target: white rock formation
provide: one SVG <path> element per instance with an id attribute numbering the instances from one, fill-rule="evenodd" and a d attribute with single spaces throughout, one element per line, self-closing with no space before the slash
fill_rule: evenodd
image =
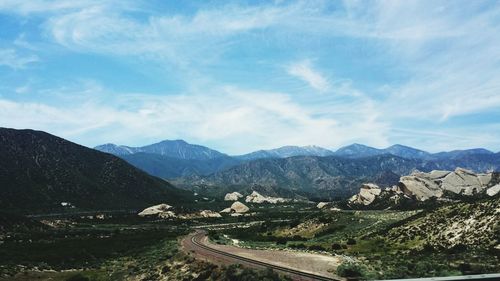
<path id="1" fill-rule="evenodd" d="M 401 188 L 404 194 L 410 196 L 414 196 L 420 201 L 424 201 L 432 197 L 441 197 L 443 193 L 442 189 L 439 186 L 434 180 L 430 178 L 425 176 L 425 172 L 408 176 L 404 176 L 400 178 L 400 183 L 402 186 Z"/>
<path id="2" fill-rule="evenodd" d="M 158 214 L 158 217 L 161 218 L 175 218 L 178 216 L 172 211 L 164 211 L 166 212 L 162 212 Z"/>
<path id="3" fill-rule="evenodd" d="M 486 190 L 487 195 L 492 196 L 494 196 L 500 192 L 500 184 L 498 184 L 496 185 L 491 187 Z"/>
<path id="4" fill-rule="evenodd" d="M 232 209 L 229 207 L 230 208 L 226 208 L 219 212 L 222 213 L 231 213 Z"/>
<path id="5" fill-rule="evenodd" d="M 253 191 L 252 194 L 248 195 L 245 199 L 245 202 L 252 203 L 265 203 L 265 202 L 274 204 L 279 203 L 287 202 L 288 200 L 283 198 L 277 197 L 270 197 L 264 196 L 257 192 L 258 191 Z"/>
<path id="6" fill-rule="evenodd" d="M 319 209 L 321 209 L 328 205 L 330 203 L 326 202 L 319 202 L 316 207 Z"/>
<path id="7" fill-rule="evenodd" d="M 457 167 L 454 172 L 434 170 L 428 173 L 417 171 L 408 176 L 401 177 L 398 186 L 394 186 L 390 188 L 386 188 L 382 191 L 379 187 L 373 184 L 366 184 L 362 185 L 359 194 L 353 196 L 349 201 L 356 204 L 370 205 L 382 192 L 395 202 L 397 202 L 402 193 L 409 198 L 413 197 L 420 201 L 424 201 L 433 198 L 442 198 L 446 192 L 451 192 L 456 194 L 469 195 L 486 192 L 489 196 L 494 196 L 500 192 L 500 186 L 489 187 L 492 177 L 492 173 L 484 174 L 476 174 L 471 171 Z"/>
<path id="8" fill-rule="evenodd" d="M 165 204 L 158 204 L 160 205 L 155 205 L 147 208 L 140 212 L 138 215 L 144 217 L 144 216 L 157 215 L 159 216 L 161 213 L 165 213 L 166 212 L 170 209 L 172 208 L 172 206 Z"/>
<path id="9" fill-rule="evenodd" d="M 450 173 L 445 177 L 442 180 L 441 186 L 443 190 L 448 190 L 457 194 L 472 195 L 472 194 L 482 192 L 491 179 L 491 174 L 489 177 L 485 175 L 477 175 L 470 171 L 461 168 L 457 168 L 454 172 Z"/>
<path id="10" fill-rule="evenodd" d="M 200 212 L 199 215 L 204 218 L 218 218 L 222 217 L 219 213 L 209 210 L 204 210 Z"/>
<path id="11" fill-rule="evenodd" d="M 243 195 L 237 192 L 233 192 L 231 193 L 227 193 L 224 198 L 225 201 L 237 201 L 238 199 L 243 197 Z"/>
<path id="12" fill-rule="evenodd" d="M 237 213 L 245 213 L 249 211 L 249 208 L 247 206 L 240 202 L 236 201 L 231 206 L 231 210 L 232 210 Z"/>
<path id="13" fill-rule="evenodd" d="M 380 187 L 378 185 L 370 183 L 366 183 L 368 184 L 364 184 L 361 186 L 359 194 L 352 198 L 352 201 L 360 204 L 367 205 L 371 204 L 376 198 L 376 197 L 380 195 L 382 191 Z"/>

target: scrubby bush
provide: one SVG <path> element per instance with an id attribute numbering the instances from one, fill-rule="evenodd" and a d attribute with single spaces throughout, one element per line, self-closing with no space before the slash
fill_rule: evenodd
<path id="1" fill-rule="evenodd" d="M 362 279 L 366 274 L 366 269 L 361 265 L 357 263 L 351 262 L 345 262 L 338 266 L 337 270 L 337 274 L 342 277 L 354 277 Z"/>

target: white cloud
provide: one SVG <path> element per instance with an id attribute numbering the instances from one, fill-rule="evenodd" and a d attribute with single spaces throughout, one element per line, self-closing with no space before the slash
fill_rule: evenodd
<path id="1" fill-rule="evenodd" d="M 329 84 L 327 79 L 319 72 L 313 68 L 309 60 L 306 60 L 296 63 L 290 65 L 287 70 L 289 74 L 298 78 L 309 84 L 308 85 L 312 88 L 317 90 L 321 92 L 326 92 L 329 88 Z"/>
<path id="2" fill-rule="evenodd" d="M 39 60 L 38 56 L 34 55 L 21 55 L 14 49 L 0 49 L 0 65 L 8 66 L 9 67 L 16 70 L 24 68 L 29 64 L 39 61 Z"/>
<path id="3" fill-rule="evenodd" d="M 76 105 L 69 109 L 34 103 L 4 103 L 2 109 L 15 108 L 20 112 L 34 110 L 26 117 L 12 118 L 3 124 L 38 125 L 46 129 L 63 128 L 66 136 L 90 140 L 89 134 L 105 128 L 114 134 L 115 141 L 125 143 L 132 134 L 138 141 L 143 133 L 146 138 L 185 137 L 202 142 L 228 139 L 224 143 L 233 151 L 240 151 L 244 147 L 270 147 L 282 144 L 317 144 L 332 147 L 354 141 L 383 146 L 393 133 L 390 127 L 410 127 L 418 121 L 420 126 L 443 124 L 440 130 L 447 130 L 446 125 L 456 117 L 498 111 L 500 107 L 500 69 L 499 5 L 465 1 L 459 3 L 416 1 L 373 1 L 371 6 L 361 1 L 346 1 L 344 8 L 324 9 L 328 2 L 297 2 L 275 5 L 246 6 L 228 5 L 200 9 L 188 14 L 159 14 L 138 2 L 118 1 L 107 2 L 85 1 L 6 1 L 0 2 L 0 10 L 26 15 L 44 13 L 42 29 L 51 40 L 73 51 L 117 56 L 121 59 L 137 58 L 165 65 L 175 64 L 176 70 L 196 72 L 202 66 L 215 64 L 246 35 L 263 46 L 294 48 L 300 46 L 292 57 L 318 57 L 314 64 L 307 60 L 288 65 L 287 72 L 320 92 L 332 91 L 340 95 L 322 95 L 321 99 L 311 101 L 295 93 L 261 92 L 238 88 L 221 90 L 223 82 L 218 81 L 200 91 L 162 98 L 148 95 L 130 96 L 117 102 L 116 108 L 108 102 L 98 101 L 82 106 Z M 332 74 L 321 64 L 328 59 L 320 55 L 330 53 L 326 43 L 345 42 L 348 47 L 350 40 L 375 56 L 364 63 L 357 62 L 356 51 L 345 51 L 355 66 L 339 64 L 333 67 L 347 67 L 354 75 L 373 76 L 360 68 L 374 62 L 390 69 L 395 77 L 385 76 L 386 81 L 369 81 L 376 86 L 388 85 L 382 93 L 370 90 L 360 91 L 358 77 L 343 77 L 350 83 L 338 83 L 327 78 Z M 35 56 L 21 55 L 13 49 L 2 49 L 0 53 L 0 63 L 18 70 L 39 59 Z M 87 116 L 85 110 L 94 110 L 99 117 L 88 116 L 89 122 L 73 117 L 75 111 Z M 58 125 L 50 121 L 51 114 L 60 115 L 64 122 Z M 205 78 L 193 79 L 187 75 L 181 75 L 192 85 Z M 30 46 L 21 35 L 17 46 Z M 480 124 L 473 124 L 468 130 L 472 134 Z M 141 12 L 141 17 L 131 16 L 131 12 Z M 423 131 L 412 128 L 416 137 Z M 275 59 L 275 63 L 282 66 L 286 62 Z M 468 134 L 466 127 L 456 134 Z M 378 73 L 373 73 L 374 80 L 379 79 Z M 452 138 L 443 138 L 448 142 L 452 145 Z M 8 115 L 0 115 L 4 121 Z"/>
<path id="4" fill-rule="evenodd" d="M 217 143 L 216 147 L 229 153 L 244 153 L 254 149 L 269 148 L 286 145 L 306 145 L 313 144 L 334 148 L 359 138 L 372 145 L 383 145 L 388 144 L 384 136 L 388 127 L 378 119 L 372 108 L 366 107 L 364 113 L 337 116 L 325 114 L 318 116 L 319 111 L 329 111 L 325 108 L 318 110 L 317 106 L 302 105 L 293 101 L 289 95 L 283 93 L 251 91 L 232 87 L 224 87 L 209 93 L 192 93 L 188 95 L 158 96 L 139 94 L 116 95 L 101 89 L 93 87 L 92 94 L 84 89 L 73 93 L 69 92 L 60 97 L 56 90 L 50 93 L 52 97 L 51 105 L 32 102 L 16 102 L 0 99 L 0 126 L 37 129 L 44 130 L 87 145 L 95 145 L 107 142 L 113 142 L 132 145 L 138 145 L 170 138 L 182 138 L 200 144 Z M 336 107 L 341 111 L 342 104 Z M 58 103 L 54 97 L 59 97 Z"/>

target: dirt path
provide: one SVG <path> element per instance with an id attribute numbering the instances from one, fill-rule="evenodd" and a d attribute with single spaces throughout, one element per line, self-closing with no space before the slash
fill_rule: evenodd
<path id="1" fill-rule="evenodd" d="M 271 264 L 310 273 L 327 277 L 337 277 L 332 273 L 341 262 L 340 257 L 291 251 L 277 250 L 257 250 L 241 248 L 227 245 L 219 245 L 210 243 L 206 235 L 198 235 L 197 241 L 202 244 L 211 248 L 231 254 Z M 191 239 L 193 236 L 189 235 L 182 242 L 184 248 L 188 251 L 192 251 L 202 258 L 218 263 L 228 264 L 235 263 L 241 263 L 237 261 L 233 261 L 229 258 L 219 256 L 199 248 L 192 244 Z"/>

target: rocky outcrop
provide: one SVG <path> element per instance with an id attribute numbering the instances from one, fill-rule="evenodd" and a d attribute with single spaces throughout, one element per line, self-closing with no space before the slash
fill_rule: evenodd
<path id="1" fill-rule="evenodd" d="M 411 196 L 415 196 L 417 200 L 424 201 L 432 197 L 441 198 L 446 191 L 456 194 L 464 195 L 468 196 L 484 192 L 490 184 L 492 177 L 492 173 L 484 174 L 476 174 L 471 171 L 457 167 L 454 172 L 444 171 L 433 171 L 429 173 L 416 172 L 409 176 L 402 177 L 399 185 L 402 189 L 404 193 Z"/>
<path id="2" fill-rule="evenodd" d="M 218 218 L 222 217 L 219 213 L 209 210 L 204 210 L 200 212 L 199 215 L 204 218 Z"/>
<path id="3" fill-rule="evenodd" d="M 358 195 L 356 195 L 356 202 L 360 204 L 367 205 L 371 204 L 375 199 L 376 197 L 380 195 L 382 191 L 380 187 L 378 185 L 369 183 L 367 184 L 363 184 Z"/>
<path id="4" fill-rule="evenodd" d="M 497 195 L 500 191 L 500 184 L 498 184 L 496 185 L 491 187 L 486 190 L 487 195 L 492 196 L 493 196 Z"/>
<path id="5" fill-rule="evenodd" d="M 315 206 L 319 209 L 322 209 L 329 205 L 329 202 L 320 202 Z"/>
<path id="6" fill-rule="evenodd" d="M 460 198 L 460 196 L 471 196 L 485 194 L 490 196 L 494 196 L 500 192 L 500 187 L 498 183 L 498 173 L 477 174 L 471 171 L 462 168 L 458 168 L 453 171 L 443 171 L 437 170 L 427 173 L 416 171 L 409 175 L 401 177 L 398 185 L 382 189 L 374 184 L 363 184 L 360 189 L 360 192 L 349 199 L 349 204 L 367 206 L 371 205 L 376 201 L 386 200 L 379 206 L 389 206 L 398 204 L 403 200 L 410 201 L 421 202 L 434 198 L 439 200 L 454 199 Z"/>
<path id="7" fill-rule="evenodd" d="M 249 209 L 247 206 L 240 202 L 236 201 L 228 208 L 223 209 L 225 210 L 220 211 L 220 213 L 229 213 L 233 214 L 235 213 L 240 214 L 245 213 L 249 211 Z"/>
<path id="8" fill-rule="evenodd" d="M 231 193 L 227 193 L 224 198 L 225 201 L 236 201 L 243 197 L 243 195 L 237 192 L 233 192 Z"/>
<path id="9" fill-rule="evenodd" d="M 283 203 L 288 201 L 290 200 L 279 197 L 272 197 L 264 196 L 257 192 L 258 191 L 253 191 L 252 193 L 245 198 L 245 202 L 250 203 L 270 203 L 274 204 L 279 203 Z"/>
<path id="10" fill-rule="evenodd" d="M 245 213 L 249 211 L 249 208 L 247 206 L 240 202 L 236 201 L 231 206 L 231 210 L 232 210 L 237 213 Z"/>
<path id="11" fill-rule="evenodd" d="M 160 205 L 155 205 L 147 208 L 140 212 L 138 215 L 143 217 L 146 216 L 150 216 L 155 215 L 160 216 L 160 214 L 169 212 L 168 210 L 172 208 L 172 206 L 165 204 L 158 204 Z"/>

